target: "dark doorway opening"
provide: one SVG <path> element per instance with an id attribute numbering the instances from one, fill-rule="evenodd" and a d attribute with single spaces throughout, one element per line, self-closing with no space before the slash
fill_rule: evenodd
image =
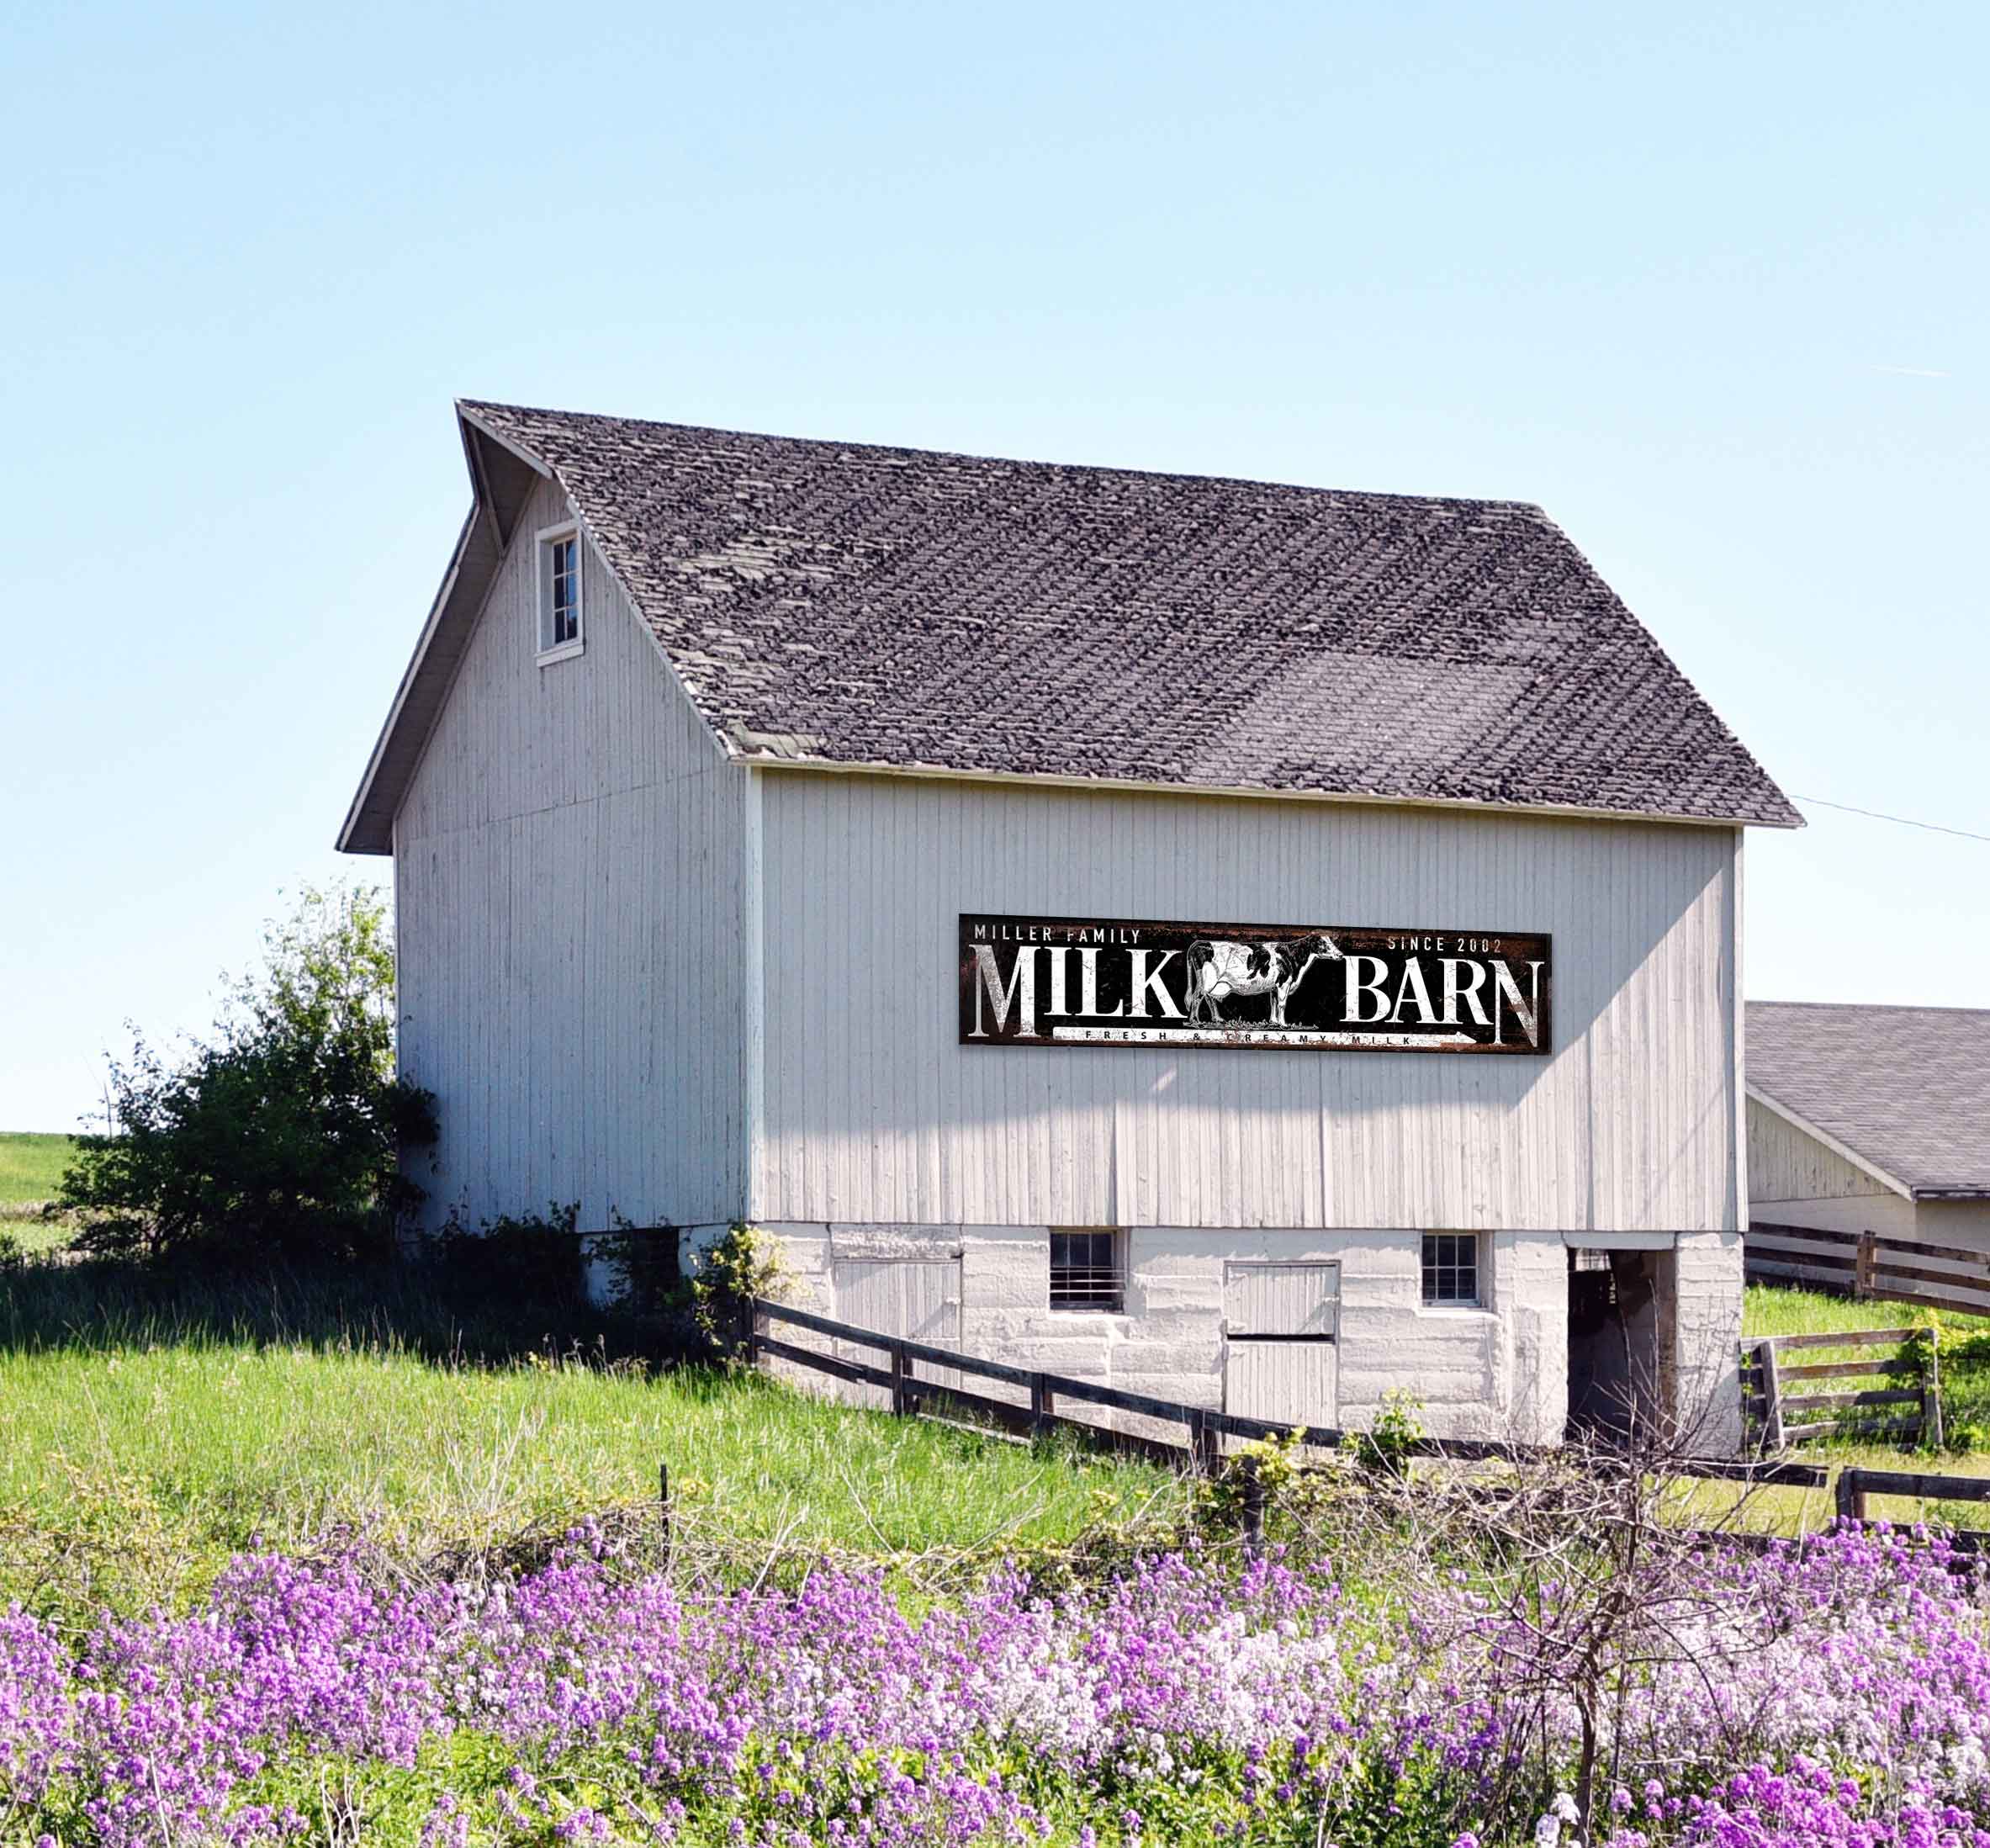
<path id="1" fill-rule="evenodd" d="M 1670 1347 L 1675 1258 L 1672 1251 L 1570 1251 L 1569 1260 L 1569 1435 L 1621 1443 L 1652 1433 L 1670 1413 L 1670 1383 L 1666 1358 Z"/>

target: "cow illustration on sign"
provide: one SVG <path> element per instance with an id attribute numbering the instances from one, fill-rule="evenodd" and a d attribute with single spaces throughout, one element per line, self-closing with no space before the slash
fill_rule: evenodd
<path id="1" fill-rule="evenodd" d="M 1283 944 L 1197 940 L 1187 949 L 1187 1021 L 1226 1025 L 1218 1003 L 1233 996 L 1270 993 L 1271 1025 L 1284 1028 L 1289 1000 L 1315 961 L 1342 959 L 1343 954 L 1327 933 L 1317 932 Z"/>

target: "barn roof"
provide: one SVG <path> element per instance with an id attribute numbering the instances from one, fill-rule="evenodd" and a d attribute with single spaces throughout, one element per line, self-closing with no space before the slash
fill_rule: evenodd
<path id="1" fill-rule="evenodd" d="M 1531 505 L 1342 491 L 763 436 L 463 400 L 458 407 L 479 500 L 423 644 L 438 648 L 440 684 L 426 686 L 418 653 L 341 845 L 385 851 L 393 808 L 420 746 L 395 749 L 394 728 L 439 699 L 454 656 L 447 606 L 488 578 L 532 477 L 556 479 L 727 754 L 745 760 L 1349 798 L 1500 806 L 1712 822 L 1802 825 L 1788 801 L 1558 527 Z"/>
<path id="2" fill-rule="evenodd" d="M 1990 1196 L 1990 1009 L 1749 1002 L 1745 1017 L 1747 1086 L 1761 1101 L 1913 1198 Z"/>

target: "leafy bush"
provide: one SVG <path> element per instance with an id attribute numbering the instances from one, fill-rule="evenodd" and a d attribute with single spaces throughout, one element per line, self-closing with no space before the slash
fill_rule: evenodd
<path id="1" fill-rule="evenodd" d="M 102 1252 L 203 1252 L 220 1257 L 351 1258 L 385 1247 L 398 1218 L 422 1197 L 400 1170 L 401 1149 L 435 1140 L 433 1098 L 394 1077 L 394 954 L 387 904 L 374 889 L 305 891 L 295 913 L 267 930 L 263 968 L 236 986 L 211 1036 L 172 1056 L 135 1034 L 131 1054 L 110 1069 L 111 1118 L 103 1133 L 83 1136 L 61 1184 L 61 1202 L 85 1216 L 77 1246 Z"/>
<path id="2" fill-rule="evenodd" d="M 468 1228 L 455 1212 L 425 1243 L 421 1256 L 431 1265 L 500 1298 L 530 1303 L 543 1310 L 569 1309 L 587 1303 L 584 1256 L 577 1229 L 579 1203 L 550 1202 L 544 1215 L 506 1215 Z"/>
<path id="3" fill-rule="evenodd" d="M 778 1240 L 755 1226 L 735 1221 L 726 1234 L 701 1254 L 691 1288 L 698 1326 L 707 1340 L 722 1353 L 731 1353 L 739 1342 L 748 1302 L 756 1297 L 781 1301 L 791 1292 L 794 1278 Z"/>

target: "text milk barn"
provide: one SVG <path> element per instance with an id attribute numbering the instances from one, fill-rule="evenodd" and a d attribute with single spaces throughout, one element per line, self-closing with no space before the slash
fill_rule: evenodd
<path id="1" fill-rule="evenodd" d="M 1738 1002 L 1742 828 L 1797 823 L 1779 791 L 1556 527 L 1532 506 L 1310 490 L 792 440 L 465 402 L 458 409 L 474 504 L 340 839 L 346 850 L 394 856 L 404 1072 L 441 1101 L 431 1211 L 479 1219 L 578 1200 L 581 1226 L 675 1228 L 689 1249 L 741 1219 L 781 1233 L 809 1304 L 846 1321 L 1198 1404 L 1358 1427 L 1404 1387 L 1437 1434 L 1559 1438 L 1570 1417 L 1609 1420 L 1630 1376 L 1733 1440 L 1744 1198 Z"/>

